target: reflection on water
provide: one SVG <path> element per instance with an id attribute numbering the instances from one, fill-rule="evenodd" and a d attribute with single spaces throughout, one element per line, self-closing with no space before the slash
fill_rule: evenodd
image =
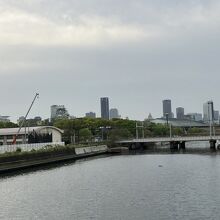
<path id="1" fill-rule="evenodd" d="M 81 220 L 92 219 L 105 220 L 120 219 L 124 220 L 163 219 L 219 219 L 220 213 L 220 177 L 219 173 L 220 167 L 220 158 L 219 151 L 211 152 L 208 147 L 191 146 L 186 148 L 185 152 L 170 153 L 169 148 L 151 149 L 141 153 L 137 151 L 133 153 L 138 155 L 128 155 L 101 157 L 95 159 L 83 160 L 45 167 L 45 169 L 31 169 L 24 173 L 17 173 L 0 178 L 0 219 L 72 219 Z"/>

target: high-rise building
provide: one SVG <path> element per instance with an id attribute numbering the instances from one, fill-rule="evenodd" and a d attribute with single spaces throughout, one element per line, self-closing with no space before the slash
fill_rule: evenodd
<path id="1" fill-rule="evenodd" d="M 173 118 L 173 116 L 171 104 L 171 100 L 166 99 L 168 100 L 163 100 L 163 116 L 165 119 L 168 115 L 168 118 Z"/>
<path id="2" fill-rule="evenodd" d="M 94 112 L 89 112 L 85 114 L 85 117 L 90 118 L 96 118 L 96 113 Z"/>
<path id="3" fill-rule="evenodd" d="M 209 101 L 203 104 L 203 120 L 204 122 L 209 123 L 211 120 L 211 123 L 214 119 L 214 108 L 213 101 Z"/>
<path id="4" fill-rule="evenodd" d="M 183 119 L 184 119 L 184 108 L 183 107 L 180 107 L 176 108 L 176 118 L 180 120 Z"/>
<path id="5" fill-rule="evenodd" d="M 69 116 L 69 114 L 64 105 L 52 105 L 51 108 L 51 121 L 58 118 L 68 118 Z"/>
<path id="6" fill-rule="evenodd" d="M 107 97 L 103 97 L 100 99 L 101 109 L 101 118 L 108 120 L 109 120 L 109 98 Z"/>
<path id="7" fill-rule="evenodd" d="M 110 119 L 116 118 L 120 118 L 120 116 L 117 108 L 113 108 L 111 109 L 110 110 Z"/>

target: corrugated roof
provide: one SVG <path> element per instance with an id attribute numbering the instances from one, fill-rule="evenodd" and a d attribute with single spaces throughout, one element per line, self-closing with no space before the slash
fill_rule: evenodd
<path id="1" fill-rule="evenodd" d="M 34 130 L 36 131 L 36 132 L 41 130 L 45 128 L 55 129 L 56 130 L 60 132 L 61 133 L 63 133 L 63 130 L 60 129 L 53 126 L 39 126 L 37 127 L 26 127 L 26 133 L 31 132 Z M 16 135 L 19 129 L 20 128 L 3 128 L 1 129 L 0 130 L 0 136 L 11 135 Z M 22 127 L 19 133 L 20 134 L 25 134 L 25 127 Z"/>

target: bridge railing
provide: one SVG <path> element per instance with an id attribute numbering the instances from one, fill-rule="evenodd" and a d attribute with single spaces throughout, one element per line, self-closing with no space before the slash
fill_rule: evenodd
<path id="1" fill-rule="evenodd" d="M 163 142 L 180 141 L 208 141 L 213 139 L 216 140 L 220 140 L 220 135 L 215 135 L 217 136 L 184 136 L 166 137 L 160 137 L 142 138 L 137 139 L 123 140 L 118 142 L 118 143 L 135 142 L 152 142 Z"/>

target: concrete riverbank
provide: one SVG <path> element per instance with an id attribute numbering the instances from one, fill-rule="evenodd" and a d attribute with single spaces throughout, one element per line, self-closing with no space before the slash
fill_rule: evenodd
<path id="1" fill-rule="evenodd" d="M 73 150 L 63 151 L 45 152 L 37 154 L 38 153 L 32 154 L 28 154 L 24 156 L 23 155 L 9 156 L 0 158 L 0 173 L 4 173 L 16 170 L 32 167 L 41 166 L 47 164 L 60 162 L 70 160 L 75 160 L 90 157 L 108 153 L 108 148 L 105 144 L 101 146 L 97 146 L 87 147 L 75 148 L 74 152 Z"/>

